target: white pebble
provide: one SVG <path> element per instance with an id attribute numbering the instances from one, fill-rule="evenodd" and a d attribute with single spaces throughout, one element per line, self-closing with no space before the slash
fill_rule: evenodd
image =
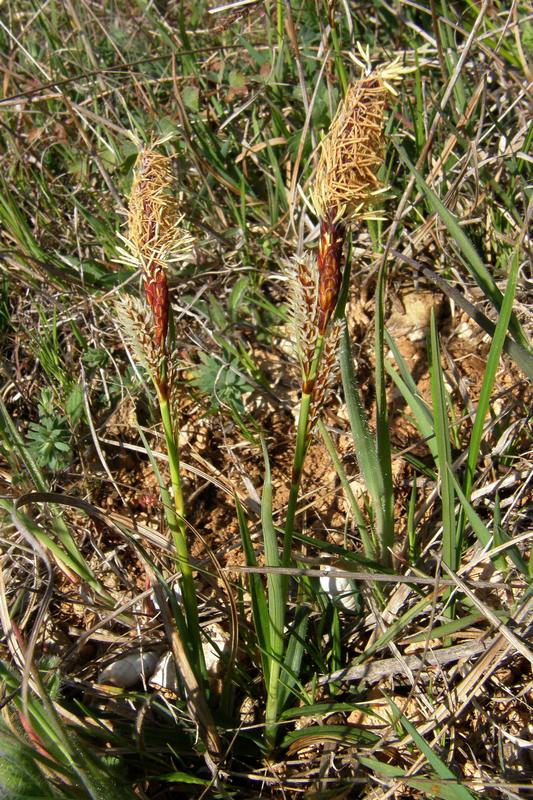
<path id="1" fill-rule="evenodd" d="M 325 575 L 320 578 L 320 584 L 322 589 L 328 596 L 334 604 L 343 610 L 353 612 L 357 611 L 359 604 L 357 590 L 353 581 L 344 577 L 332 577 Z"/>
<path id="2" fill-rule="evenodd" d="M 156 666 L 158 659 L 158 655 L 154 652 L 141 652 L 137 651 L 115 661 L 108 665 L 100 674 L 98 679 L 99 683 L 113 685 L 120 688 L 129 689 L 140 683 L 142 680 L 147 681 L 152 674 Z"/>

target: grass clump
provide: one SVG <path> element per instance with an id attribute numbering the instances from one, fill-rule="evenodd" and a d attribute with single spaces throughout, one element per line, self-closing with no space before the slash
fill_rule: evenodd
<path id="1" fill-rule="evenodd" d="M 530 184 L 527 45 L 531 25 L 521 8 L 428 5 L 354 7 L 284 4 L 221 8 L 155 3 L 134 7 L 19 3 L 6 6 L 0 32 L 9 63 L 3 86 L 0 324 L 4 386 L 0 400 L 2 567 L 0 587 L 2 713 L 0 783 L 5 797 L 387 797 L 523 797 L 532 777 L 527 755 L 530 588 L 528 381 L 533 373 L 527 271 Z"/>

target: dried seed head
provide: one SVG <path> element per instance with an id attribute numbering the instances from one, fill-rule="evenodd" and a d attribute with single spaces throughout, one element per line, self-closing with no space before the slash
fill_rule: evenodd
<path id="1" fill-rule="evenodd" d="M 314 200 L 316 209 L 321 219 L 328 220 L 332 223 L 366 215 L 374 197 L 381 189 L 377 176 L 379 168 L 383 162 L 384 144 L 384 120 L 388 95 L 394 91 L 392 84 L 399 79 L 404 71 L 396 60 L 391 64 L 382 66 L 365 75 L 350 88 L 339 108 L 328 133 L 323 142 L 315 179 Z"/>

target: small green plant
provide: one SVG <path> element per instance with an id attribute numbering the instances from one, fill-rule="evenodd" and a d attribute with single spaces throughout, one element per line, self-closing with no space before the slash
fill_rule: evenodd
<path id="1" fill-rule="evenodd" d="M 67 418 L 58 413 L 51 389 L 45 388 L 41 390 L 40 400 L 38 404 L 39 420 L 35 422 L 31 422 L 28 429 L 27 437 L 29 441 L 29 449 L 38 465 L 53 474 L 66 468 L 72 459 L 71 435 Z"/>
<path id="2" fill-rule="evenodd" d="M 228 411 L 240 417 L 245 413 L 243 397 L 253 389 L 240 370 L 237 359 L 232 359 L 227 362 L 223 362 L 204 352 L 199 352 L 201 364 L 193 370 L 191 383 L 209 398 L 210 406 L 213 411 Z"/>
<path id="3" fill-rule="evenodd" d="M 533 377 L 527 307 L 531 171 L 527 57 L 532 28 L 524 4 L 476 3 L 312 3 L 235 4 L 155 3 L 34 3 L 18 0 L 0 20 L 0 42 L 10 61 L 3 77 L 0 201 L 0 526 L 0 622 L 3 628 L 0 795 L 68 800 L 137 797 L 218 799 L 417 796 L 465 799 L 520 793 L 525 779 L 489 742 L 515 747 L 525 706 L 527 616 L 532 569 L 526 495 L 530 471 L 526 379 Z M 133 689 L 109 684 L 105 666 L 165 650 L 165 687 L 146 672 Z M 369 65 L 368 51 L 413 65 L 389 114 L 395 74 Z M 505 658 L 505 715 L 497 713 Z M 123 212 L 129 216 L 126 248 L 119 246 Z M 414 321 L 406 295 L 428 312 Z M 196 425 L 201 415 L 211 416 L 208 439 Z M 155 131 L 159 142 L 139 150 Z"/>
<path id="4" fill-rule="evenodd" d="M 299 259 L 292 279 L 294 295 L 292 311 L 293 335 L 301 372 L 301 395 L 287 509 L 280 552 L 272 516 L 272 489 L 266 449 L 265 454 L 267 473 L 263 490 L 262 509 L 263 538 L 268 567 L 288 569 L 293 562 L 293 545 L 298 502 L 305 460 L 321 411 L 327 400 L 337 360 L 337 350 L 345 301 L 341 296 L 343 248 L 350 220 L 373 217 L 370 208 L 381 191 L 376 172 L 383 162 L 385 108 L 392 84 L 400 79 L 404 71 L 397 61 L 372 71 L 366 53 L 361 48 L 363 75 L 349 90 L 340 106 L 322 146 L 313 195 L 320 224 L 320 233 L 316 260 L 312 255 Z M 274 748 L 279 732 L 278 720 L 292 689 L 298 681 L 303 653 L 307 621 L 305 613 L 300 614 L 285 643 L 286 612 L 289 595 L 289 582 L 286 574 L 274 573 L 267 578 L 268 625 L 266 629 L 264 612 L 256 616 L 259 639 L 267 643 L 266 686 L 266 735 L 268 747 Z M 379 460 L 377 451 L 368 434 L 368 427 L 351 372 L 351 354 L 344 342 L 343 377 L 352 428 L 362 471 L 373 501 L 375 529 L 362 539 L 366 545 L 373 537 L 373 544 L 367 555 L 388 567 L 391 559 L 393 498 L 385 477 L 390 471 L 390 457 Z"/>

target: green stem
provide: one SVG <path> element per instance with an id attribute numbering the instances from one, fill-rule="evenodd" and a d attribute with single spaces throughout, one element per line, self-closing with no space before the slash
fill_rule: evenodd
<path id="1" fill-rule="evenodd" d="M 284 655 L 284 634 L 289 581 L 288 576 L 268 575 L 270 626 L 270 665 L 265 719 L 266 725 L 266 740 L 271 751 L 275 745 L 278 729 L 277 723 L 280 710 L 279 705 L 279 687 Z M 301 400 L 291 481 L 284 536 L 283 555 L 281 565 L 285 567 L 290 566 L 294 524 L 303 465 L 309 442 L 308 429 L 310 405 L 312 397 L 312 393 L 303 393 Z M 265 481 L 262 506 L 264 515 L 267 521 L 271 519 L 266 512 L 271 508 L 271 500 L 267 504 L 266 487 L 271 485 Z M 268 553 L 266 536 L 265 538 L 265 549 L 269 566 L 273 564 L 277 556 L 277 552 Z M 316 354 L 313 365 L 317 359 Z"/>
<path id="2" fill-rule="evenodd" d="M 342 90 L 343 97 L 346 96 L 348 89 L 348 80 L 346 70 L 342 58 L 342 54 L 336 28 L 334 22 L 332 22 L 331 29 L 331 39 L 335 56 L 335 62 L 337 74 Z"/>
<path id="3" fill-rule="evenodd" d="M 308 429 L 309 413 L 312 394 L 302 394 L 299 415 L 294 456 L 293 461 L 290 491 L 286 519 L 282 565 L 286 567 L 290 565 L 290 561 L 295 518 L 303 465 L 308 446 Z"/>
<path id="4" fill-rule="evenodd" d="M 277 37 L 277 42 L 280 54 L 283 46 L 284 30 L 283 7 L 283 0 L 276 0 L 276 15 Z"/>
<path id="5" fill-rule="evenodd" d="M 175 439 L 172 423 L 170 406 L 168 401 L 158 390 L 158 397 L 165 436 L 174 502 L 174 509 L 167 509 L 167 519 L 171 532 L 181 575 L 180 583 L 182 591 L 189 635 L 198 670 L 198 679 L 206 677 L 206 671 L 200 632 L 197 601 L 193 573 L 188 550 L 185 520 L 185 507 L 181 480 L 179 452 Z"/>
<path id="6" fill-rule="evenodd" d="M 376 394 L 376 429 L 377 451 L 383 482 L 383 508 L 382 525 L 379 532 L 381 555 L 381 560 L 384 566 L 391 566 L 391 552 L 394 541 L 394 496 L 392 476 L 392 458 L 390 438 L 386 386 L 386 378 L 384 344 L 385 316 L 385 298 L 387 278 L 387 271 L 386 262 L 383 262 L 379 270 L 376 291 L 376 313 L 375 317 L 376 363 L 375 372 Z"/>
<path id="7" fill-rule="evenodd" d="M 290 488 L 284 535 L 284 544 L 282 566 L 286 567 L 290 566 L 291 554 L 297 503 L 305 457 L 309 446 L 309 415 L 312 397 L 312 387 L 310 392 L 302 392 L 299 414 Z M 312 363 L 305 384 L 313 386 L 316 379 L 324 344 L 324 336 L 318 336 Z M 285 585 L 289 581 L 285 577 Z"/>
<path id="8" fill-rule="evenodd" d="M 267 577 L 268 603 L 268 650 L 266 656 L 269 663 L 266 684 L 267 696 L 265 720 L 266 724 L 265 735 L 270 750 L 274 749 L 277 733 L 277 722 L 279 714 L 279 684 L 284 651 L 284 630 L 286 609 L 285 594 L 286 583 L 280 575 L 268 572 Z M 280 563 L 280 558 L 277 533 L 274 527 L 272 513 L 272 486 L 270 466 L 266 444 L 262 442 L 265 466 L 265 476 L 261 501 L 261 520 L 262 524 L 266 563 L 267 567 L 278 567 Z"/>
<path id="9" fill-rule="evenodd" d="M 184 519 L 185 507 L 181 482 L 179 453 L 174 436 L 170 408 L 168 401 L 160 395 L 159 398 L 160 409 L 163 425 L 165 435 L 173 495 L 176 513 L 181 520 L 181 526 L 184 530 Z"/>
<path id="10" fill-rule="evenodd" d="M 266 718 L 266 739 L 270 749 L 274 748 L 278 729 L 277 724 L 280 710 L 279 705 L 279 681 L 283 669 L 284 651 L 284 635 L 288 590 L 288 576 L 267 575 L 270 618 L 270 665 L 267 689 Z M 304 386 L 309 387 L 308 391 L 302 392 L 299 414 L 290 490 L 284 533 L 283 553 L 281 566 L 290 567 L 295 517 L 304 461 L 309 445 L 309 418 L 313 389 L 317 376 L 324 343 L 323 336 L 319 336 L 316 343 L 313 359 L 308 372 L 304 377 Z M 262 502 L 262 512 L 267 564 L 271 566 L 279 562 L 277 546 L 273 546 L 275 538 L 272 520 L 271 483 L 267 457 L 265 452 L 266 474 Z"/>

